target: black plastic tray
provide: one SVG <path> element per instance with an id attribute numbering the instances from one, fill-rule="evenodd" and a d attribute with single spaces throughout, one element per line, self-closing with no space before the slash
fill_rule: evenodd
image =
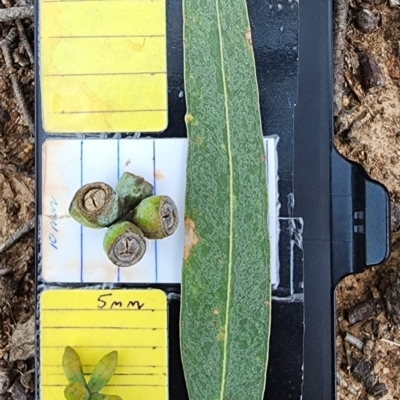
<path id="1" fill-rule="evenodd" d="M 382 187 L 368 180 L 362 169 L 343 160 L 333 147 L 332 76 L 332 6 L 331 1 L 297 0 L 281 2 L 277 0 L 248 0 L 259 86 L 264 136 L 278 135 L 279 191 L 280 210 L 279 219 L 281 231 L 279 247 L 280 269 L 280 284 L 273 290 L 272 329 L 266 394 L 264 398 L 268 400 L 299 399 L 322 400 L 335 398 L 335 329 L 334 290 L 340 279 L 347 275 L 383 261 L 389 253 L 389 205 L 387 193 Z M 169 126 L 165 132 L 157 137 L 184 137 L 186 133 L 184 124 L 185 100 L 177 95 L 183 90 L 182 11 L 180 0 L 167 0 Z M 171 300 L 169 306 L 169 340 L 170 400 L 187 400 L 187 396 L 180 359 L 178 335 L 179 301 Z M 41 215 L 41 147 L 46 137 L 42 129 L 38 53 L 40 43 L 36 43 L 36 171 L 37 175 L 36 216 Z M 179 293 L 179 286 L 161 286 L 165 291 Z M 38 255 L 41 249 L 37 240 Z"/>

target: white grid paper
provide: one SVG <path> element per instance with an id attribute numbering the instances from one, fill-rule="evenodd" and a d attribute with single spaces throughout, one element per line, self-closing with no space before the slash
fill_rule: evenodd
<path id="1" fill-rule="evenodd" d="M 186 168 L 187 139 L 161 139 L 111 140 L 47 140 L 43 146 L 42 220 L 41 231 L 42 267 L 42 277 L 46 282 L 75 283 L 113 282 L 130 283 L 180 283 L 184 235 L 185 172 Z M 68 209 L 72 197 L 81 186 L 90 182 L 101 181 L 115 187 L 119 177 L 125 170 L 141 176 L 153 184 L 157 195 L 168 195 L 174 200 L 178 208 L 180 220 L 177 230 L 173 235 L 163 240 L 147 241 L 147 251 L 142 260 L 134 266 L 126 268 L 118 268 L 109 261 L 102 248 L 105 229 L 92 229 L 83 227 L 69 216 Z M 279 263 L 278 258 L 278 206 L 276 138 L 266 138 L 267 173 L 269 204 L 269 223 L 271 258 L 271 283 L 276 284 L 278 280 Z"/>

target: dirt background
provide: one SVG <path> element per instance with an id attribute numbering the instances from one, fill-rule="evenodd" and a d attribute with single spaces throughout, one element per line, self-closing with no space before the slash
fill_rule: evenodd
<path id="1" fill-rule="evenodd" d="M 400 6 L 398 1 L 367 0 L 350 2 L 346 15 L 346 1 L 336 0 L 336 17 L 343 21 L 336 20 L 336 29 L 342 29 L 343 37 L 336 36 L 336 51 L 340 45 L 343 52 L 343 65 L 336 72 L 336 92 L 335 143 L 340 152 L 349 159 L 362 164 L 370 176 L 384 184 L 390 193 L 392 204 L 392 253 L 390 259 L 383 265 L 346 279 L 337 286 L 336 297 L 338 314 L 337 335 L 337 374 L 339 399 L 400 399 L 400 230 L 400 165 L 399 161 L 400 151 Z M 343 73 L 341 80 L 338 71 Z M 339 15 L 341 11 L 345 17 Z"/>
<path id="2" fill-rule="evenodd" d="M 371 177 L 383 183 L 390 192 L 392 203 L 392 256 L 386 264 L 345 279 L 337 288 L 337 308 L 338 312 L 337 339 L 338 356 L 337 361 L 338 399 L 400 399 L 400 219 L 400 61 L 400 0 L 394 0 L 344 0 L 335 0 L 336 16 L 342 12 L 342 21 L 335 24 L 342 34 L 336 43 L 340 64 L 336 72 L 335 143 L 340 152 L 348 158 L 362 164 Z M 34 114 L 34 77 L 32 56 L 34 27 L 31 19 L 21 19 L 17 21 L 0 21 L 0 204 L 0 400 L 25 400 L 34 398 L 34 236 L 34 140 L 30 120 Z M 3 9 L 28 5 L 24 0 L 0 2 L 0 17 Z"/>
<path id="3" fill-rule="evenodd" d="M 33 353 L 34 331 L 33 315 L 34 311 L 34 243 L 33 226 L 34 210 L 34 139 L 32 135 L 32 127 L 26 124 L 12 86 L 11 76 L 16 77 L 28 112 L 33 116 L 34 106 L 34 77 L 33 66 L 23 43 L 23 37 L 15 23 L 1 21 L 0 26 L 2 44 L 7 36 L 11 41 L 7 43 L 12 64 L 12 68 L 5 65 L 4 50 L 1 44 L 0 61 L 0 400 L 19 399 L 17 400 L 34 399 L 34 368 Z M 29 44 L 33 48 L 34 21 L 28 19 L 24 19 L 19 22 L 21 28 L 21 23 Z M 7 7 L 26 5 L 24 3 L 11 3 L 4 1 L 0 6 L 0 12 Z"/>

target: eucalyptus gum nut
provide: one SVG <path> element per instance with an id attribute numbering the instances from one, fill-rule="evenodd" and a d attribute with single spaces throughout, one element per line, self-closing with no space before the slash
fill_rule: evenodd
<path id="1" fill-rule="evenodd" d="M 72 347 L 68 346 L 65 349 L 62 362 L 63 369 L 66 377 L 69 382 L 73 383 L 77 382 L 86 387 L 86 382 L 84 376 L 81 362 L 78 354 Z"/>
<path id="2" fill-rule="evenodd" d="M 91 395 L 89 400 L 104 400 L 106 396 L 107 395 L 105 395 L 98 393 L 95 393 L 91 394 Z"/>
<path id="3" fill-rule="evenodd" d="M 103 247 L 106 254 L 110 260 L 116 265 L 120 267 L 129 267 L 139 262 L 145 254 L 146 248 L 146 243 L 144 235 L 140 229 L 132 223 L 128 221 L 122 221 L 116 223 L 109 228 L 106 233 L 103 242 Z"/>
<path id="4" fill-rule="evenodd" d="M 95 393 L 100 391 L 108 382 L 114 373 L 117 366 L 118 358 L 118 351 L 114 351 L 109 353 L 102 358 L 96 366 L 94 370 L 88 383 L 88 388 L 91 393 Z"/>
<path id="5" fill-rule="evenodd" d="M 154 190 L 153 185 L 148 182 L 142 177 L 141 177 L 129 172 L 124 172 L 121 176 L 116 186 L 115 190 L 118 195 L 122 205 L 124 212 L 124 214 L 131 210 L 135 207 L 144 199 L 152 195 Z"/>
<path id="6" fill-rule="evenodd" d="M 82 385 L 82 384 L 78 382 L 75 382 L 70 384 L 66 387 L 64 391 L 64 395 L 67 400 L 89 400 L 90 396 L 90 394 L 86 387 Z"/>
<path id="7" fill-rule="evenodd" d="M 173 200 L 168 196 L 153 196 L 143 200 L 128 216 L 128 219 L 141 229 L 146 237 L 150 239 L 162 239 L 171 235 L 175 232 L 179 222 L 178 210 Z"/>
<path id="8" fill-rule="evenodd" d="M 106 395 L 98 393 L 93 393 L 90 397 L 90 399 L 88 400 L 123 400 L 120 396 L 114 395 Z"/>
<path id="9" fill-rule="evenodd" d="M 101 228 L 109 226 L 123 215 L 122 205 L 116 192 L 109 185 L 102 182 L 94 182 L 83 186 L 76 192 L 71 202 L 69 209 L 69 214 L 79 223 L 84 226 L 92 228 Z"/>

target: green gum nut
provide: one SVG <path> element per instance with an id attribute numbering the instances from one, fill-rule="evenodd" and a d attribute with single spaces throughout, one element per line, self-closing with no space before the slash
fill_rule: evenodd
<path id="1" fill-rule="evenodd" d="M 152 195 L 154 190 L 153 186 L 143 178 L 132 173 L 128 172 L 124 172 L 121 176 L 119 180 L 115 189 L 121 202 L 123 208 L 124 214 L 130 211 L 140 203 L 144 199 Z"/>
<path id="2" fill-rule="evenodd" d="M 81 362 L 78 354 L 72 347 L 68 346 L 65 349 L 62 362 L 63 369 L 66 377 L 70 383 L 79 383 L 85 387 L 86 387 L 86 382 L 84 376 Z"/>
<path id="3" fill-rule="evenodd" d="M 168 196 L 153 196 L 143 200 L 133 211 L 128 214 L 127 219 L 132 222 L 141 229 L 145 236 L 150 239 L 162 239 L 173 234 L 177 228 L 179 222 L 178 211 L 174 201 Z"/>
<path id="4" fill-rule="evenodd" d="M 108 382 L 114 373 L 117 366 L 118 358 L 118 351 L 114 351 L 109 353 L 102 358 L 96 366 L 94 370 L 88 383 L 88 388 L 91 393 L 96 393 L 100 391 Z"/>
<path id="5" fill-rule="evenodd" d="M 88 400 L 104 400 L 106 395 L 105 395 L 98 393 L 93 393 L 90 397 L 90 399 Z"/>
<path id="6" fill-rule="evenodd" d="M 139 228 L 129 221 L 122 221 L 116 223 L 109 228 L 106 233 L 103 242 L 103 249 L 112 263 L 120 267 L 129 267 L 139 262 L 144 256 L 146 249 L 146 243 L 144 235 Z"/>
<path id="7" fill-rule="evenodd" d="M 90 396 L 90 394 L 86 387 L 79 383 L 79 382 L 69 384 L 64 391 L 64 395 L 67 400 L 89 400 Z"/>
<path id="8" fill-rule="evenodd" d="M 69 208 L 69 213 L 79 224 L 92 228 L 101 228 L 110 226 L 114 222 L 121 217 L 123 212 L 120 201 L 116 192 L 107 184 L 99 182 L 83 185 L 75 194 Z"/>

